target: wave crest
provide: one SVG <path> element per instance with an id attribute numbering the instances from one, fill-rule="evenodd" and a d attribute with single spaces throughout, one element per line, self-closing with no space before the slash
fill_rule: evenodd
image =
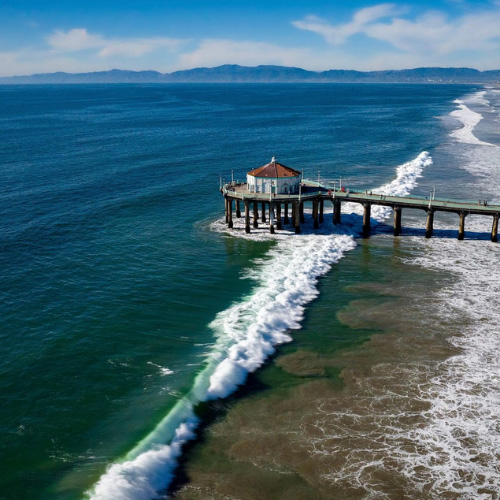
<path id="1" fill-rule="evenodd" d="M 198 402 L 226 397 L 245 381 L 248 374 L 258 369 L 275 350 L 277 345 L 290 341 L 289 331 L 300 328 L 306 305 L 318 296 L 317 284 L 320 277 L 326 274 L 331 267 L 343 257 L 344 253 L 355 248 L 357 232 L 342 226 L 335 228 L 325 221 L 328 232 L 303 234 L 285 238 L 275 235 L 276 245 L 267 252 L 266 259 L 258 259 L 260 267 L 249 274 L 256 284 L 251 294 L 218 314 L 210 325 L 217 340 L 204 368 L 197 376 L 191 391 L 139 445 L 127 455 L 129 460 L 111 466 L 88 495 L 93 500 L 134 500 L 152 498 L 169 485 L 184 443 L 194 437 L 194 430 L 197 424 L 193 409 Z M 428 152 L 422 152 L 417 158 L 398 167 L 396 179 L 376 190 L 385 194 L 406 195 L 415 187 L 424 167 L 433 163 Z M 380 209 L 372 211 L 372 218 L 382 221 L 391 210 L 384 207 L 373 207 Z M 163 444 L 173 435 L 170 445 Z M 252 234 L 244 237 L 257 238 Z"/>
<path id="2" fill-rule="evenodd" d="M 458 109 L 450 113 L 450 115 L 459 120 L 463 126 L 459 129 L 451 133 L 450 136 L 455 138 L 460 142 L 467 144 L 490 146 L 496 147 L 495 145 L 490 143 L 479 140 L 474 134 L 473 132 L 475 128 L 482 119 L 484 117 L 479 113 L 475 112 L 468 108 L 462 99 L 453 101 L 458 105 Z"/>

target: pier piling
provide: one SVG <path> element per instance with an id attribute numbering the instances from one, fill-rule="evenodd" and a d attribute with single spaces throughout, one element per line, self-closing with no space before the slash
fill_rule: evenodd
<path id="1" fill-rule="evenodd" d="M 253 203 L 253 226 L 254 228 L 258 228 L 258 203 L 259 202 L 255 201 Z"/>
<path id="2" fill-rule="evenodd" d="M 425 237 L 427 238 L 431 238 L 433 234 L 433 228 L 434 214 L 434 210 L 430 209 L 427 213 L 426 230 Z"/>
<path id="3" fill-rule="evenodd" d="M 298 234 L 302 233 L 301 232 L 300 223 L 300 206 L 298 205 L 303 205 L 299 202 L 293 204 L 294 220 L 295 233 Z"/>
<path id="4" fill-rule="evenodd" d="M 363 238 L 367 238 L 370 236 L 371 228 L 371 224 L 370 220 L 371 214 L 371 204 L 369 203 L 364 203 L 363 206 L 364 206 L 363 221 Z"/>
<path id="5" fill-rule="evenodd" d="M 228 198 L 228 228 L 233 228 L 232 209 L 232 199 Z"/>
<path id="6" fill-rule="evenodd" d="M 297 234 L 301 232 L 301 226 L 304 221 L 304 203 L 312 204 L 312 220 L 314 229 L 318 229 L 324 220 L 324 200 L 331 200 L 333 207 L 333 225 L 341 224 L 342 201 L 363 205 L 362 228 L 362 235 L 365 239 L 371 235 L 371 205 L 392 207 L 394 220 L 394 236 L 399 236 L 402 232 L 402 209 L 419 209 L 426 212 L 425 238 L 431 238 L 434 233 L 434 212 L 456 213 L 459 217 L 458 240 L 465 240 L 465 219 L 468 215 L 492 217 L 491 242 L 498 242 L 498 228 L 500 217 L 500 205 L 489 204 L 485 199 L 475 203 L 467 201 L 423 198 L 418 196 L 405 196 L 374 194 L 367 191 L 329 189 L 306 181 L 300 184 L 298 192 L 287 189 L 282 193 L 276 191 L 276 186 L 271 184 L 271 193 L 268 188 L 263 192 L 248 188 L 246 184 L 233 182 L 222 187 L 221 190 L 224 197 L 225 219 L 228 228 L 233 228 L 234 221 L 233 217 L 242 218 L 244 210 L 244 229 L 247 234 L 251 232 L 251 220 L 253 216 L 253 227 L 258 229 L 260 221 L 266 223 L 268 214 L 266 212 L 269 206 L 269 230 L 272 234 L 277 230 L 283 230 L 286 224 L 291 224 Z"/>
<path id="7" fill-rule="evenodd" d="M 493 222 L 491 234 L 491 241 L 493 242 L 497 242 L 498 240 L 497 234 L 498 232 L 498 226 L 499 214 L 495 214 L 493 218 Z"/>
<path id="8" fill-rule="evenodd" d="M 402 226 L 401 222 L 402 218 L 402 208 L 397 206 L 395 207 L 394 208 L 394 236 L 398 236 L 401 235 L 402 231 Z"/>
<path id="9" fill-rule="evenodd" d="M 319 228 L 318 217 L 318 200 L 313 200 L 313 215 L 314 225 L 314 229 L 318 229 Z"/>
<path id="10" fill-rule="evenodd" d="M 463 240 L 465 236 L 465 221 L 466 213 L 462 211 L 459 215 L 460 215 L 459 228 L 458 236 L 458 240 Z"/>
<path id="11" fill-rule="evenodd" d="M 338 199 L 334 199 L 333 202 L 333 221 L 334 225 L 341 224 L 341 201 Z"/>
<path id="12" fill-rule="evenodd" d="M 246 201 L 244 201 L 245 215 L 245 231 L 247 234 L 250 233 L 250 202 Z"/>

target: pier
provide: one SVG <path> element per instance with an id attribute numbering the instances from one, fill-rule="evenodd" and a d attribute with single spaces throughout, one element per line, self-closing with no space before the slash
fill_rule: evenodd
<path id="1" fill-rule="evenodd" d="M 271 233 L 291 224 L 297 234 L 301 232 L 301 225 L 304 221 L 304 203 L 312 205 L 313 228 L 318 229 L 324 218 L 324 203 L 333 204 L 333 224 L 341 224 L 342 202 L 358 203 L 363 206 L 363 226 L 362 235 L 366 238 L 370 236 L 371 230 L 370 218 L 372 205 L 378 205 L 392 208 L 394 213 L 394 236 L 402 235 L 402 223 L 403 209 L 420 209 L 426 213 L 425 226 L 425 238 L 433 237 L 435 212 L 450 212 L 458 215 L 458 227 L 457 238 L 462 241 L 465 237 L 466 217 L 470 215 L 479 215 L 491 218 L 491 242 L 498 242 L 498 225 L 500 214 L 500 205 L 491 205 L 485 201 L 461 201 L 429 197 L 384 195 L 378 193 L 326 186 L 312 181 L 301 181 L 298 193 L 258 193 L 250 191 L 247 183 L 232 182 L 221 186 L 221 191 L 224 197 L 226 222 L 229 228 L 233 228 L 233 217 L 245 216 L 245 232 L 250 233 L 252 228 L 259 228 L 259 223 L 268 224 Z"/>

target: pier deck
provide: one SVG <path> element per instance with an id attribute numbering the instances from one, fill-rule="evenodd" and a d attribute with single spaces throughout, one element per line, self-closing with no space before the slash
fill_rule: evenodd
<path id="1" fill-rule="evenodd" d="M 470 201 L 454 200 L 430 197 L 406 196 L 393 196 L 380 193 L 348 189 L 342 190 L 305 180 L 301 185 L 300 193 L 294 194 L 252 193 L 247 188 L 247 184 L 237 184 L 233 183 L 224 185 L 221 190 L 226 200 L 226 222 L 232 228 L 232 203 L 236 201 L 236 215 L 241 217 L 240 206 L 241 201 L 245 205 L 246 229 L 250 233 L 250 206 L 253 202 L 254 228 L 258 223 L 258 202 L 262 207 L 262 214 L 261 221 L 265 222 L 265 206 L 269 205 L 269 213 L 270 231 L 274 233 L 274 211 L 276 207 L 277 223 L 277 228 L 281 230 L 281 205 L 285 207 L 285 223 L 288 223 L 288 205 L 292 206 L 292 222 L 296 232 L 300 232 L 300 224 L 303 220 L 303 203 L 312 201 L 314 224 L 316 228 L 323 220 L 323 205 L 325 201 L 331 202 L 334 208 L 333 215 L 333 220 L 336 225 L 341 222 L 341 202 L 361 203 L 364 207 L 363 228 L 363 236 L 368 237 L 370 233 L 370 210 L 372 205 L 386 206 L 394 209 L 394 235 L 401 235 L 401 215 L 402 209 L 420 209 L 427 212 L 426 237 L 432 237 L 434 213 L 438 211 L 455 213 L 460 216 L 458 238 L 463 240 L 465 231 L 465 217 L 469 215 L 491 216 L 493 220 L 491 235 L 491 241 L 497 242 L 498 221 L 500 214 L 500 205 L 491 205 L 486 200 Z"/>

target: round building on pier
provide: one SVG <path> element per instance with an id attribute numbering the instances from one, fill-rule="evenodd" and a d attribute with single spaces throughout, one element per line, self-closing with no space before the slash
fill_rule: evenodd
<path id="1" fill-rule="evenodd" d="M 302 173 L 289 167 L 277 162 L 274 156 L 270 163 L 255 169 L 247 173 L 247 188 L 250 193 L 294 194 L 298 193 L 301 180 Z"/>

